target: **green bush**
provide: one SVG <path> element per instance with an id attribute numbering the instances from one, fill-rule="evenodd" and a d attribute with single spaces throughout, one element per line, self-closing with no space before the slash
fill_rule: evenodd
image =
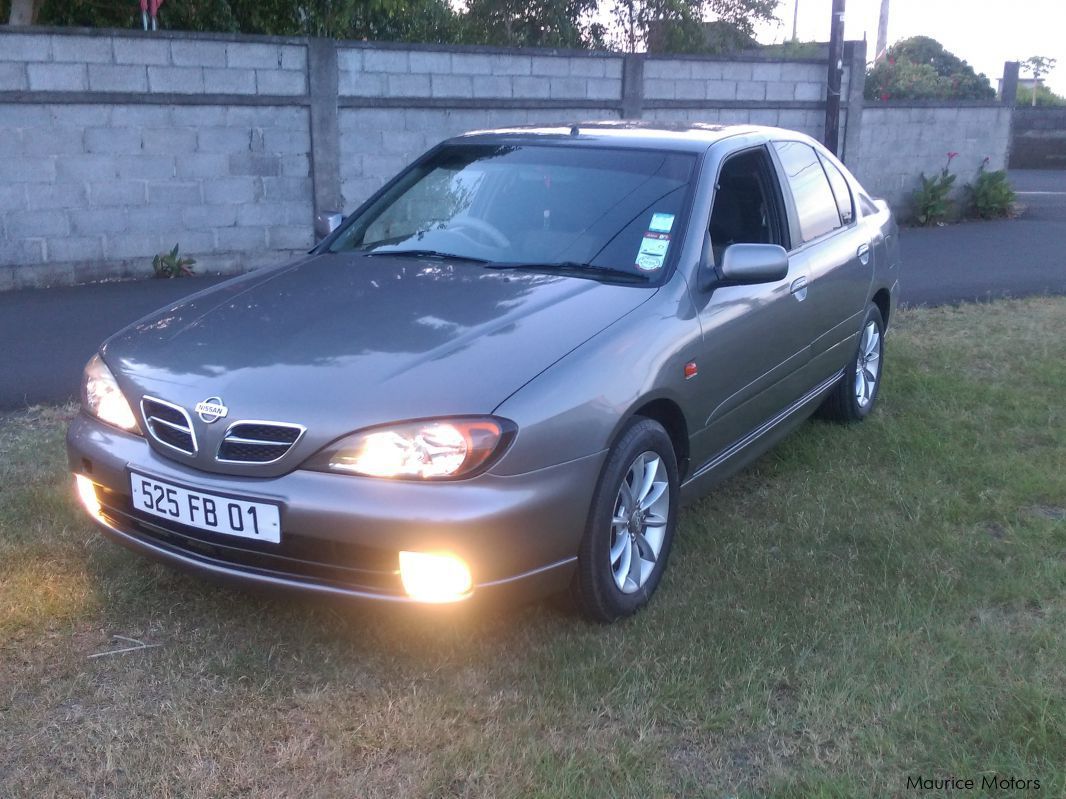
<path id="1" fill-rule="evenodd" d="M 949 52 L 939 42 L 929 37 L 917 36 L 898 42 L 888 50 L 885 58 L 877 62 L 868 72 L 865 84 L 865 97 L 869 100 L 916 99 L 964 99 L 993 100 L 996 94 L 986 76 L 978 73 L 966 62 Z"/>
<path id="2" fill-rule="evenodd" d="M 193 276 L 194 272 L 191 267 L 196 263 L 194 259 L 186 257 L 179 257 L 179 247 L 177 243 L 169 253 L 161 253 L 155 256 L 152 263 L 154 273 L 156 278 L 173 278 Z"/>
<path id="3" fill-rule="evenodd" d="M 929 178 L 923 172 L 920 176 L 921 185 L 912 196 L 912 203 L 914 211 L 914 219 L 918 225 L 924 226 L 936 224 L 945 220 L 952 211 L 954 204 L 950 194 L 957 177 L 949 172 L 950 163 L 958 155 L 951 151 L 947 155 L 947 162 L 940 172 Z"/>
<path id="4" fill-rule="evenodd" d="M 1043 85 L 1038 85 L 1036 93 L 1036 105 L 1039 107 L 1055 107 L 1066 106 L 1066 97 L 1056 94 Z M 1017 90 L 1015 106 L 1030 106 L 1033 104 L 1032 99 L 1032 90 L 1024 86 L 1019 86 Z"/>
<path id="5" fill-rule="evenodd" d="M 1010 215 L 1016 199 L 1016 195 L 1009 183 L 1005 170 L 986 171 L 987 157 L 979 167 L 977 176 L 973 183 L 966 186 L 968 202 L 967 212 L 971 216 L 983 219 L 1002 218 Z"/>

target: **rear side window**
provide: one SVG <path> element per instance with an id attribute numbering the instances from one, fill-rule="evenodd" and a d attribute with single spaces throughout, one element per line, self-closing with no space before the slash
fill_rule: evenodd
<path id="1" fill-rule="evenodd" d="M 837 203 L 825 173 L 813 148 L 801 142 L 774 142 L 774 146 L 781 160 L 795 201 L 802 240 L 808 242 L 841 226 Z"/>
<path id="2" fill-rule="evenodd" d="M 850 224 L 854 219 L 854 209 L 852 195 L 847 181 L 837 167 L 825 158 L 819 157 L 828 177 L 838 208 L 841 221 L 845 226 Z"/>

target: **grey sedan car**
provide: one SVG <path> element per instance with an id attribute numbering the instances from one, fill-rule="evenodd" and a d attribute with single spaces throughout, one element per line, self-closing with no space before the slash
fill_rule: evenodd
<path id="1" fill-rule="evenodd" d="M 886 204 L 871 197 L 841 163 L 815 141 L 793 131 L 753 126 L 598 124 L 476 132 L 445 141 L 390 181 L 298 262 L 246 274 L 160 310 L 112 336 L 86 367 L 82 412 L 68 430 L 69 461 L 82 502 L 109 537 L 133 550 L 200 573 L 250 583 L 386 601 L 453 602 L 505 593 L 544 594 L 568 590 L 588 617 L 606 622 L 631 614 L 650 599 L 665 570 L 681 506 L 760 454 L 816 410 L 841 421 L 862 421 L 878 400 L 885 332 L 898 296 L 898 231 Z"/>

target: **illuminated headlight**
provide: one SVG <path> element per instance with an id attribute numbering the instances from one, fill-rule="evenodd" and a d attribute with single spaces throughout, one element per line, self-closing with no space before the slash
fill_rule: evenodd
<path id="1" fill-rule="evenodd" d="M 98 499 L 94 483 L 86 477 L 82 475 L 75 475 L 75 482 L 76 492 L 82 504 L 88 513 L 95 518 L 101 518 L 101 505 Z"/>
<path id="2" fill-rule="evenodd" d="M 503 420 L 488 417 L 444 419 L 405 423 L 369 429 L 352 434 L 327 447 L 306 464 L 307 468 L 384 478 L 415 479 L 453 479 L 471 475 L 483 467 L 502 449 L 513 434 L 513 425 Z"/>
<path id="3" fill-rule="evenodd" d="M 466 598 L 472 588 L 472 577 L 469 569 L 463 560 L 454 555 L 446 553 L 403 552 L 399 553 L 400 576 L 403 586 L 408 595 L 416 601 L 432 603 L 443 603 L 456 601 Z"/>
<path id="4" fill-rule="evenodd" d="M 104 422 L 129 432 L 140 434 L 139 425 L 129 404 L 123 395 L 113 375 L 98 353 L 92 357 L 85 368 L 82 396 L 83 406 L 87 412 Z"/>

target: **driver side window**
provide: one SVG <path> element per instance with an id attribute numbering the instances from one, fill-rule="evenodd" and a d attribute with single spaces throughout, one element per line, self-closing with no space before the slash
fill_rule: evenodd
<path id="1" fill-rule="evenodd" d="M 739 243 L 759 243 L 778 244 L 788 249 L 782 217 L 770 162 L 765 149 L 759 148 L 740 153 L 729 158 L 723 166 L 719 175 L 709 226 L 709 231 L 715 263 L 720 263 L 724 251 L 729 245 Z"/>
<path id="2" fill-rule="evenodd" d="M 361 243 L 366 245 L 407 238 L 434 228 L 443 229 L 450 220 L 465 213 L 469 208 L 483 177 L 483 173 L 475 173 L 471 181 L 471 175 L 460 176 L 455 169 L 437 169 L 427 175 L 412 187 L 395 203 L 389 207 L 369 225 Z"/>

